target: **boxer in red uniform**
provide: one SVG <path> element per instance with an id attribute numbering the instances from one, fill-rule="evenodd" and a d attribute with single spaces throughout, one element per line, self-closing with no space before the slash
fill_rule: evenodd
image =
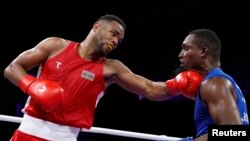
<path id="1" fill-rule="evenodd" d="M 126 27 L 123 21 L 118 17 L 114 15 L 105 15 L 97 19 L 85 40 L 80 43 L 57 37 L 50 37 L 40 42 L 33 48 L 23 52 L 7 66 L 4 72 L 4 76 L 11 82 L 18 87 L 25 93 L 29 95 L 27 102 L 23 110 L 24 114 L 23 120 L 19 127 L 12 136 L 11 141 L 43 141 L 48 140 L 59 141 L 76 141 L 79 132 L 81 128 L 91 128 L 93 123 L 95 108 L 98 102 L 103 95 L 107 87 L 114 83 L 131 92 L 145 97 L 151 100 L 159 101 L 164 100 L 176 95 L 182 94 L 187 97 L 194 97 L 196 90 L 200 84 L 202 77 L 199 73 L 191 70 L 180 73 L 176 77 L 165 82 L 155 82 L 134 73 L 121 62 L 117 60 L 106 58 L 106 55 L 115 49 L 122 41 L 124 37 Z M 39 71 L 36 78 L 28 74 L 27 71 L 34 67 L 40 65 Z"/>

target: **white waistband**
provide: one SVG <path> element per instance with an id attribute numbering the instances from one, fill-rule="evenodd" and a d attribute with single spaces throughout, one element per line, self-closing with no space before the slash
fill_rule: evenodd
<path id="1" fill-rule="evenodd" d="M 79 133 L 80 129 L 75 127 L 73 127 L 57 124 L 47 121 L 32 117 L 26 114 L 24 114 L 22 121 L 18 129 L 19 130 L 25 133 L 35 136 L 52 141 L 77 141 L 77 137 Z"/>

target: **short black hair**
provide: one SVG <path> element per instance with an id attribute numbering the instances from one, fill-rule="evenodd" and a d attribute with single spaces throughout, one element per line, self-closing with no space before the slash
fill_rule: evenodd
<path id="1" fill-rule="evenodd" d="M 221 46 L 221 42 L 218 36 L 213 30 L 209 29 L 198 29 L 194 30 L 188 33 L 190 34 L 188 35 L 192 34 L 196 35 L 195 36 L 196 41 L 195 41 L 199 47 L 204 47 L 204 46 L 208 47 L 208 48 L 213 56 L 218 58 L 219 56 L 220 58 Z"/>
<path id="2" fill-rule="evenodd" d="M 103 20 L 110 21 L 115 21 L 122 25 L 125 31 L 126 29 L 126 25 L 123 20 L 119 17 L 115 15 L 109 14 L 105 14 L 107 15 L 104 15 L 99 18 L 98 18 L 96 22 Z"/>

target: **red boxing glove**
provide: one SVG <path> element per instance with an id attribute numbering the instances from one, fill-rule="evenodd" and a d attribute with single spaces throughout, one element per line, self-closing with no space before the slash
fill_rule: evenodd
<path id="1" fill-rule="evenodd" d="M 168 80 L 166 82 L 166 87 L 169 93 L 174 95 L 178 95 L 181 94 L 186 97 L 190 99 L 195 99 L 195 96 L 198 89 L 202 81 L 203 77 L 202 75 L 201 75 L 197 72 L 193 70 L 189 70 L 182 72 L 177 75 L 174 79 Z"/>
<path id="2" fill-rule="evenodd" d="M 20 80 L 19 85 L 20 89 L 25 93 L 26 93 L 36 100 L 43 109 L 48 112 L 50 111 L 57 106 L 58 106 L 64 97 L 63 91 L 64 92 L 63 88 L 57 83 L 53 81 L 38 79 L 37 79 L 30 75 L 26 75 Z"/>

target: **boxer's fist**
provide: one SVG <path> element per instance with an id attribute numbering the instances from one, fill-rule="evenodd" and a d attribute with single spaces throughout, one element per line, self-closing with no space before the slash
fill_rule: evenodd
<path id="1" fill-rule="evenodd" d="M 25 93 L 26 93 L 32 97 L 45 111 L 50 111 L 57 106 L 58 106 L 64 97 L 63 91 L 64 91 L 62 87 L 59 86 L 59 84 L 53 81 L 45 80 L 41 79 L 37 79 L 30 75 L 26 75 L 20 80 L 19 85 L 20 89 Z"/>
<path id="2" fill-rule="evenodd" d="M 166 83 L 166 87 L 169 93 L 175 95 L 183 94 L 183 96 L 184 96 L 191 99 L 195 99 L 195 95 L 202 81 L 203 77 L 202 75 L 201 75 L 197 72 L 193 70 L 188 70 L 183 72 L 182 72 L 177 75 L 174 79 L 167 80 Z"/>

